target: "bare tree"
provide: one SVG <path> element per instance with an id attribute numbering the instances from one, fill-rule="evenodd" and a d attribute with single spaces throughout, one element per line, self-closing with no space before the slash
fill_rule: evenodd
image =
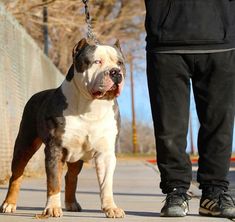
<path id="1" fill-rule="evenodd" d="M 151 154 L 155 152 L 155 142 L 153 130 L 152 126 L 149 125 L 145 123 L 139 122 L 137 122 L 138 145 L 139 151 L 140 153 Z M 120 136 L 120 150 L 118 150 L 118 152 L 123 153 L 131 153 L 133 152 L 132 147 L 132 136 L 131 138 L 132 132 L 132 123 L 128 120 L 127 119 L 122 121 L 122 124 Z"/>
<path id="2" fill-rule="evenodd" d="M 26 29 L 31 36 L 36 40 L 40 47 L 43 47 L 43 35 L 42 28 L 43 24 L 42 13 L 43 6 L 47 5 L 48 11 L 49 45 L 49 56 L 60 70 L 65 74 L 71 62 L 71 51 L 75 43 L 80 39 L 86 36 L 87 27 L 85 21 L 84 6 L 81 0 L 78 1 L 72 0 L 65 1 L 61 0 L 29 0 L 12 0 L 10 1 L 5 1 L 6 8 L 13 14 Z M 145 8 L 142 0 L 129 1 L 123 0 L 89 0 L 89 8 L 92 19 L 93 27 L 98 39 L 103 43 L 107 43 L 112 44 L 117 37 L 124 46 L 134 41 L 140 41 L 140 36 L 144 29 L 143 30 Z M 124 47 L 126 51 L 130 48 Z"/>

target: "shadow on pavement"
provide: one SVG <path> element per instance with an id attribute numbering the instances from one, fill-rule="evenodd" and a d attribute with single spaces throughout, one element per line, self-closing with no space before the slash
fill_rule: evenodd
<path id="1" fill-rule="evenodd" d="M 158 197 L 162 197 L 166 196 L 163 194 L 147 193 L 130 193 L 118 192 L 114 192 L 114 195 L 127 196 L 144 196 L 142 197 L 146 196 L 146 197 L 150 196 L 155 197 L 153 196 Z M 37 189 L 25 188 L 21 188 L 20 191 L 33 192 L 46 192 L 46 189 Z M 100 193 L 96 191 L 77 191 L 76 194 L 81 194 L 96 195 L 100 195 Z M 0 190 L 8 190 L 8 188 L 4 187 L 0 188 Z M 64 193 L 64 190 L 62 190 L 61 193 Z"/>
<path id="2" fill-rule="evenodd" d="M 160 217 L 160 213 L 156 212 L 148 212 L 134 211 L 125 211 L 125 214 L 128 215 L 135 216 L 150 217 Z"/>

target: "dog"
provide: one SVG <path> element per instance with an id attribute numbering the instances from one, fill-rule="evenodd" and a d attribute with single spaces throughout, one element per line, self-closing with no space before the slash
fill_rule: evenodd
<path id="1" fill-rule="evenodd" d="M 12 164 L 12 175 L 9 182 L 8 192 L 5 200 L 1 206 L 1 212 L 9 213 L 15 211 L 17 198 L 24 169 L 30 159 L 43 143 L 45 144 L 45 163 L 47 179 L 47 201 L 42 216 L 58 217 L 62 216 L 61 202 L 60 197 L 63 166 L 66 162 L 68 168 L 65 178 L 65 209 L 69 211 L 81 211 L 81 207 L 77 201 L 75 196 L 77 181 L 77 176 L 80 172 L 84 162 L 94 158 L 95 162 L 97 175 L 100 188 L 101 207 L 107 218 L 121 218 L 125 215 L 124 211 L 116 206 L 113 197 L 113 175 L 116 163 L 115 150 L 118 139 L 120 124 L 120 116 L 118 106 L 116 99 L 120 94 L 124 85 L 125 71 L 124 58 L 118 41 L 113 45 L 93 45 L 85 39 L 81 39 L 75 46 L 73 50 L 73 63 L 60 87 L 40 92 L 32 96 L 25 106 L 18 134 L 15 143 Z"/>

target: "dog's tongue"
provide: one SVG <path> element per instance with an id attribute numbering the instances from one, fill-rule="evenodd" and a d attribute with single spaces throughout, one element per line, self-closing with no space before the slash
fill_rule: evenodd
<path id="1" fill-rule="evenodd" d="M 105 91 L 96 91 L 92 93 L 93 97 L 97 98 L 101 98 L 108 92 L 114 91 L 117 90 L 117 95 L 121 94 L 120 93 L 118 89 L 119 89 L 118 85 L 114 84 L 113 83 L 112 87 Z"/>
<path id="2" fill-rule="evenodd" d="M 94 92 L 91 94 L 96 98 L 101 98 L 104 94 L 104 92 L 98 91 Z"/>
<path id="3" fill-rule="evenodd" d="M 116 90 L 118 86 L 115 84 L 113 84 L 113 85 L 108 91 Z"/>
<path id="4" fill-rule="evenodd" d="M 116 97 L 120 95 L 120 89 L 119 85 L 114 84 L 107 92 L 109 92 L 114 91 L 115 93 L 115 95 Z"/>

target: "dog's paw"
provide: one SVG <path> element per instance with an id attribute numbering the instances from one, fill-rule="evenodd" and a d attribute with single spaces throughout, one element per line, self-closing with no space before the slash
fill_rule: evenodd
<path id="1" fill-rule="evenodd" d="M 61 217 L 63 214 L 61 207 L 54 207 L 50 208 L 45 208 L 42 214 L 43 216 L 48 217 Z"/>
<path id="2" fill-rule="evenodd" d="M 110 209 L 105 209 L 104 212 L 107 218 L 124 218 L 125 214 L 125 212 L 120 208 L 108 208 Z"/>
<path id="3" fill-rule="evenodd" d="M 75 202 L 71 203 L 65 202 L 65 208 L 67 211 L 80 212 L 82 211 L 82 209 L 80 205 L 76 200 Z"/>
<path id="4" fill-rule="evenodd" d="M 16 211 L 16 204 L 4 202 L 0 208 L 0 212 L 5 213 L 12 213 Z"/>

